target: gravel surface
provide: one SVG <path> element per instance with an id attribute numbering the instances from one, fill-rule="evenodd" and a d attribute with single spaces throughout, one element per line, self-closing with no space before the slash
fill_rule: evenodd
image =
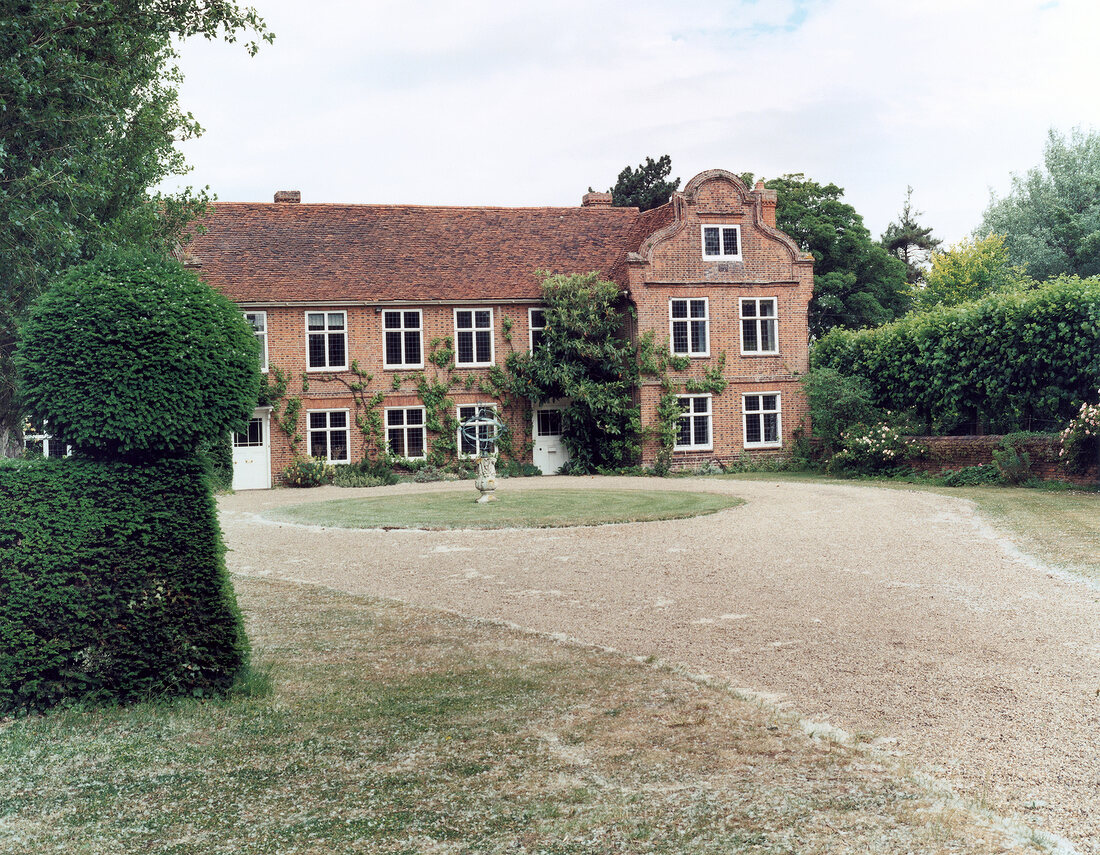
<path id="1" fill-rule="evenodd" d="M 473 489 L 469 484 L 408 485 L 360 490 L 329 488 L 239 493 L 219 500 L 232 572 L 309 582 L 515 624 L 674 663 L 727 680 L 808 717 L 876 740 L 985 808 L 1069 839 L 1081 853 L 1100 853 L 1100 589 L 1024 557 L 978 516 L 971 503 L 928 493 L 843 485 L 780 482 L 560 477 L 503 481 L 501 490 L 592 487 L 714 491 L 742 496 L 747 505 L 690 520 L 561 529 L 435 532 L 325 529 L 264 521 L 259 515 L 270 508 L 309 501 L 437 490 Z"/>

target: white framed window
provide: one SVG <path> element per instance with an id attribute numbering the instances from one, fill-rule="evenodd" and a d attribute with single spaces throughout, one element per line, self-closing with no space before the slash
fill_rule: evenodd
<path id="1" fill-rule="evenodd" d="M 254 312 L 244 312 L 244 316 L 247 322 L 251 325 L 255 335 L 261 346 L 261 371 L 266 373 L 268 369 L 267 316 L 266 311 L 256 311 Z"/>
<path id="2" fill-rule="evenodd" d="M 701 225 L 702 256 L 706 260 L 741 260 L 740 227 L 736 225 Z"/>
<path id="3" fill-rule="evenodd" d="M 533 353 L 536 347 L 542 342 L 546 327 L 545 308 L 529 308 L 529 350 Z"/>
<path id="4" fill-rule="evenodd" d="M 781 410 L 779 393 L 754 393 L 743 395 L 744 447 L 781 447 Z"/>
<path id="5" fill-rule="evenodd" d="M 346 311 L 335 312 L 309 312 L 305 314 L 307 333 L 307 370 L 313 371 L 346 370 L 348 366 L 347 357 L 347 326 Z"/>
<path id="6" fill-rule="evenodd" d="M 690 299 L 670 299 L 670 332 L 671 352 L 676 355 L 696 357 L 704 357 L 709 355 L 709 307 L 708 298 L 694 298 Z"/>
<path id="7" fill-rule="evenodd" d="M 698 395 L 696 396 L 681 396 L 677 400 L 682 412 L 677 425 L 676 450 L 711 450 L 713 446 L 712 436 L 711 403 L 711 395 Z"/>
<path id="8" fill-rule="evenodd" d="M 330 463 L 346 463 L 350 462 L 349 449 L 349 410 L 309 410 L 307 414 L 310 456 L 320 458 Z"/>
<path id="9" fill-rule="evenodd" d="M 480 404 L 462 405 L 457 408 L 457 413 L 459 424 L 457 435 L 459 453 L 460 457 L 477 457 L 492 453 L 495 449 L 495 441 L 489 437 L 496 413 L 496 404 Z M 469 422 L 467 433 L 472 434 L 476 429 L 476 438 L 466 435 L 463 430 L 463 424 Z"/>
<path id="10" fill-rule="evenodd" d="M 535 432 L 537 437 L 560 437 L 563 432 L 562 411 L 558 409 L 545 408 L 536 410 L 535 419 Z"/>
<path id="11" fill-rule="evenodd" d="M 262 418 L 254 418 L 250 420 L 245 432 L 233 432 L 232 443 L 234 447 L 264 447 L 264 431 Z"/>
<path id="12" fill-rule="evenodd" d="M 456 357 L 456 366 L 471 367 L 492 365 L 494 361 L 494 342 L 493 309 L 455 309 Z"/>
<path id="13" fill-rule="evenodd" d="M 384 340 L 384 367 L 389 368 L 423 368 L 422 329 L 422 315 L 420 310 L 385 310 L 383 314 Z"/>
<path id="14" fill-rule="evenodd" d="M 777 319 L 777 298 L 740 298 L 741 354 L 778 354 Z"/>
<path id="15" fill-rule="evenodd" d="M 422 406 L 410 408 L 385 408 L 387 448 L 389 453 L 395 456 L 410 459 L 423 459 L 426 455 L 425 428 L 425 410 Z"/>

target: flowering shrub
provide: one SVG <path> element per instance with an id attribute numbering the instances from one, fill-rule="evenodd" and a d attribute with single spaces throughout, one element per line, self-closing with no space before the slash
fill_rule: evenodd
<path id="1" fill-rule="evenodd" d="M 1086 471 L 1091 461 L 1096 460 L 1100 441 L 1100 404 L 1090 404 L 1086 402 L 1082 404 L 1078 414 L 1060 434 L 1061 447 L 1059 451 L 1060 462 L 1071 473 L 1079 474 Z"/>
<path id="2" fill-rule="evenodd" d="M 282 476 L 287 486 L 304 488 L 318 486 L 332 482 L 335 472 L 335 468 L 320 458 L 299 458 L 283 470 Z"/>
<path id="3" fill-rule="evenodd" d="M 830 460 L 829 468 L 834 471 L 874 472 L 895 467 L 911 457 L 916 449 L 912 440 L 906 440 L 900 427 L 883 422 L 878 422 L 869 426 L 858 424 L 841 433 L 841 450 Z"/>

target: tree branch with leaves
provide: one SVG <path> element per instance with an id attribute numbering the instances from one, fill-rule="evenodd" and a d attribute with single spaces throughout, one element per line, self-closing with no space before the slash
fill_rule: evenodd
<path id="1" fill-rule="evenodd" d="M 31 3 L 0 0 L 0 211 L 0 457 L 18 449 L 21 424 L 12 359 L 17 329 L 30 302 L 60 273 L 110 247 L 134 246 L 166 254 L 176 246 L 188 224 L 205 211 L 211 199 L 206 191 L 159 194 L 150 190 L 167 177 L 185 174 L 189 168 L 175 144 L 203 132 L 194 117 L 179 106 L 178 89 L 182 79 L 176 46 L 180 40 L 196 36 L 233 42 L 244 32 L 255 37 L 246 43 L 250 54 L 274 38 L 255 9 L 224 0 L 133 0 Z"/>

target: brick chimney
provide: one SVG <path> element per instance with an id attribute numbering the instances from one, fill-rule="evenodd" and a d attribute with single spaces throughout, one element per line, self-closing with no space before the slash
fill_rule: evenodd
<path id="1" fill-rule="evenodd" d="M 274 193 L 274 203 L 301 203 L 301 194 L 299 190 L 281 190 Z"/>
<path id="2" fill-rule="evenodd" d="M 761 202 L 761 215 L 764 223 L 774 228 L 776 227 L 776 215 L 777 193 L 773 190 L 766 189 L 763 180 L 759 180 L 754 187 L 754 193 Z"/>
<path id="3" fill-rule="evenodd" d="M 612 207 L 612 194 L 609 192 L 590 192 L 584 194 L 582 198 L 582 207 Z"/>

